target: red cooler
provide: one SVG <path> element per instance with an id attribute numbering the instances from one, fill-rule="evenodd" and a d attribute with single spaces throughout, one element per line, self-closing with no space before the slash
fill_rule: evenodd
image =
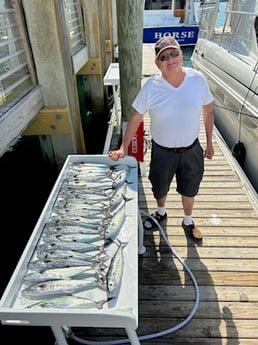
<path id="1" fill-rule="evenodd" d="M 144 158 L 144 121 L 142 121 L 139 126 L 137 131 L 130 144 L 128 148 L 128 155 L 135 157 L 137 161 L 143 162 Z"/>

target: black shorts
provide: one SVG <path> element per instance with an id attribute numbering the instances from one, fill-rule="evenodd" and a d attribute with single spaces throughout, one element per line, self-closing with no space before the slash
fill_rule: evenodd
<path id="1" fill-rule="evenodd" d="M 155 199 L 161 199 L 168 194 L 174 175 L 176 176 L 177 192 L 182 195 L 190 197 L 194 197 L 198 193 L 201 180 L 202 180 L 204 171 L 204 161 L 203 150 L 197 138 L 197 142 L 189 149 L 182 152 L 176 152 L 172 150 L 164 148 L 152 141 L 152 146 L 150 168 L 149 177 L 152 187 L 152 191 Z"/>

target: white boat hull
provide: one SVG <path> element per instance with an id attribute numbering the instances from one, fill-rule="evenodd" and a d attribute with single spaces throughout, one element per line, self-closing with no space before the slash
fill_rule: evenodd
<path id="1" fill-rule="evenodd" d="M 243 142 L 245 150 L 245 156 L 244 163 L 241 165 L 248 178 L 256 191 L 258 191 L 258 161 L 257 157 L 258 147 L 258 60 L 256 37 L 249 32 L 248 40 L 244 41 L 244 27 L 240 31 L 243 36 L 239 39 L 240 35 L 234 40 L 231 35 L 222 34 L 211 28 L 209 32 L 206 28 L 202 31 L 205 22 L 201 23 L 200 28 L 200 34 L 191 58 L 193 67 L 202 72 L 206 77 L 214 96 L 214 106 L 215 124 L 226 142 L 231 149 L 238 142 Z M 252 36 L 255 41 L 254 46 L 251 40 Z M 209 18 L 212 18 L 210 11 Z M 246 24 L 248 27 L 248 20 Z"/>

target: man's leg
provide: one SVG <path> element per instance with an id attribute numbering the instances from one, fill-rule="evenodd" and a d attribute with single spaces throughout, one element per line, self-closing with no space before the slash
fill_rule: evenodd
<path id="1" fill-rule="evenodd" d="M 157 206 L 157 210 L 152 214 L 150 215 L 153 217 L 159 222 L 167 218 L 166 210 L 165 209 L 165 205 L 167 197 L 167 196 L 162 197 L 164 198 L 156 199 Z M 144 227 L 147 229 L 151 229 L 157 227 L 157 226 L 154 221 L 150 218 L 148 219 L 146 219 L 144 223 Z"/>
<path id="2" fill-rule="evenodd" d="M 195 199 L 193 198 L 195 197 L 189 197 L 182 195 L 181 198 L 182 198 L 182 202 L 184 211 L 184 215 L 187 216 L 192 216 L 192 213 Z"/>
<path id="3" fill-rule="evenodd" d="M 195 239 L 197 240 L 201 240 L 202 239 L 202 235 L 200 230 L 196 227 L 192 219 L 192 213 L 194 205 L 195 198 L 193 197 L 189 197 L 182 195 L 182 203 L 184 211 L 184 219 L 182 223 L 183 228 Z"/>

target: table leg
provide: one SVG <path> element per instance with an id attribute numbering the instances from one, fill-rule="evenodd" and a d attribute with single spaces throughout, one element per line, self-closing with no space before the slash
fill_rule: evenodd
<path id="1" fill-rule="evenodd" d="M 143 246 L 144 236 L 144 231 L 140 211 L 138 208 L 138 254 L 142 255 L 143 254 L 146 252 L 146 249 L 144 245 Z"/>
<path id="2" fill-rule="evenodd" d="M 68 345 L 67 341 L 66 340 L 66 336 L 65 338 L 64 332 L 61 326 L 53 326 L 55 325 L 51 326 L 52 331 L 56 339 L 56 345 Z"/>

